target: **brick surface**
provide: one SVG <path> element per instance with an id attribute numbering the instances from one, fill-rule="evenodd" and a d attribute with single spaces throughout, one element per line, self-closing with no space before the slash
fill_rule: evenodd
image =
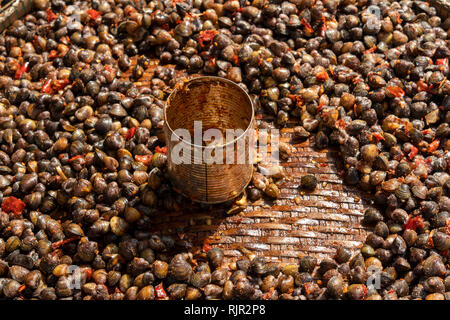
<path id="1" fill-rule="evenodd" d="M 223 247 L 227 259 L 231 260 L 243 255 L 243 251 L 263 255 L 274 261 L 295 262 L 303 255 L 313 255 L 320 259 L 334 254 L 336 248 L 342 246 L 355 250 L 361 246 L 366 236 L 366 229 L 360 225 L 364 209 L 370 204 L 371 198 L 358 190 L 344 185 L 339 175 L 339 153 L 335 150 L 314 150 L 311 140 L 292 145 L 297 149 L 291 157 L 281 163 L 285 167 L 290 180 L 280 184 L 281 197 L 273 201 L 259 201 L 249 206 L 240 214 L 227 216 L 222 208 L 215 206 L 193 212 L 184 208 L 177 212 L 160 212 L 152 218 L 153 225 L 152 230 L 164 234 L 182 234 L 184 239 L 191 240 L 196 248 L 201 246 L 206 238 L 212 245 Z M 300 179 L 304 174 L 314 174 L 319 181 L 317 189 L 310 193 L 301 194 L 299 189 Z M 292 127 L 281 130 L 280 141 L 290 142 Z M 152 68 L 150 68 L 138 84 L 144 86 L 148 86 Z M 263 114 L 258 114 L 256 118 L 270 123 L 271 118 Z M 301 197 L 298 205 L 294 201 L 295 197 Z"/>

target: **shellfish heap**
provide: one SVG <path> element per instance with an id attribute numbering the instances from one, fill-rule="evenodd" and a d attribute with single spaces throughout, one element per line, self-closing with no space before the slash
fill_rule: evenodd
<path id="1" fill-rule="evenodd" d="M 34 0 L 34 10 L 0 34 L 0 298 L 17 299 L 297 299 L 450 299 L 449 255 L 450 167 L 450 142 L 449 19 L 443 21 L 426 1 L 293 0 L 289 1 L 224 1 L 220 0 L 166 1 L 122 0 L 90 1 Z M 191 247 L 187 241 L 148 233 L 151 217 L 162 209 L 179 210 L 186 202 L 173 192 L 165 175 L 166 151 L 159 134 L 163 119 L 162 107 L 169 91 L 181 77 L 191 74 L 217 75 L 235 81 L 250 93 L 256 105 L 273 115 L 277 126 L 295 123 L 295 138 L 313 137 L 317 148 L 334 146 L 340 149 L 345 168 L 344 181 L 375 194 L 374 206 L 365 211 L 364 223 L 373 227 L 359 253 L 339 247 L 335 257 L 318 262 L 312 257 L 302 257 L 297 264 L 282 266 L 259 257 L 244 257 L 229 265 L 223 264 L 223 252 L 206 244 L 201 252 L 188 253 Z M 248 192 L 249 200 L 280 196 L 276 180 L 283 177 L 281 170 L 267 178 L 259 166 Z M 159 58 L 160 65 L 156 67 L 149 87 L 139 89 L 138 84 L 123 78 L 122 73 L 129 72 L 137 83 L 151 63 L 150 58 Z M 318 182 L 312 177 L 304 177 L 301 185 L 310 190 Z M 367 286 L 374 269 L 380 286 Z M 281 145 L 282 158 L 290 155 L 291 145 Z"/>

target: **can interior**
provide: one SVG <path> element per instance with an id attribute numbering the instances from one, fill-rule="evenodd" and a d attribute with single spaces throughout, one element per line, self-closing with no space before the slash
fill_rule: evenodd
<path id="1" fill-rule="evenodd" d="M 202 121 L 202 132 L 212 128 L 220 130 L 225 138 L 225 129 L 238 129 L 247 130 L 253 118 L 253 110 L 250 99 L 243 89 L 234 83 L 228 80 L 215 77 L 200 77 L 187 82 L 181 87 L 177 89 L 173 92 L 168 100 L 166 108 L 166 121 L 171 131 L 178 129 L 187 129 L 191 135 L 191 141 L 188 143 L 193 143 L 194 129 L 194 121 Z M 216 145 L 219 144 L 216 140 Z"/>

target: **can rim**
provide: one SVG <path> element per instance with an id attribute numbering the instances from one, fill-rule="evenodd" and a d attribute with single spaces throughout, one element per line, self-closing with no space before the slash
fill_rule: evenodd
<path id="1" fill-rule="evenodd" d="M 249 131 L 252 127 L 254 122 L 255 114 L 254 106 L 250 97 L 248 93 L 236 83 L 228 79 L 222 77 L 212 76 L 199 76 L 191 79 L 185 82 L 183 86 L 193 82 L 207 80 L 213 80 L 225 82 L 232 85 L 243 93 L 248 101 L 251 109 L 251 116 L 249 124 L 242 134 L 237 137 L 231 141 L 220 145 L 208 146 L 200 145 L 193 143 L 187 141 L 178 136 L 171 127 L 167 120 L 167 108 L 173 95 L 181 89 L 182 87 L 175 88 L 170 94 L 165 104 L 163 109 L 164 117 L 164 123 L 172 135 L 179 139 L 180 142 L 188 145 L 192 147 L 204 149 L 211 149 L 221 147 L 225 147 L 234 143 L 246 136 Z"/>

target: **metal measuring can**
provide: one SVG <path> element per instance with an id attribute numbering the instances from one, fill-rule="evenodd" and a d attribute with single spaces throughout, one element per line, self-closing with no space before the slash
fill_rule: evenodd
<path id="1" fill-rule="evenodd" d="M 195 78 L 185 82 L 171 93 L 164 109 L 165 122 L 164 127 L 164 133 L 167 147 L 168 163 L 168 173 L 175 190 L 197 202 L 211 204 L 224 202 L 233 199 L 243 191 L 251 179 L 253 173 L 254 131 L 254 110 L 251 99 L 245 91 L 232 81 L 219 77 L 206 76 Z"/>

